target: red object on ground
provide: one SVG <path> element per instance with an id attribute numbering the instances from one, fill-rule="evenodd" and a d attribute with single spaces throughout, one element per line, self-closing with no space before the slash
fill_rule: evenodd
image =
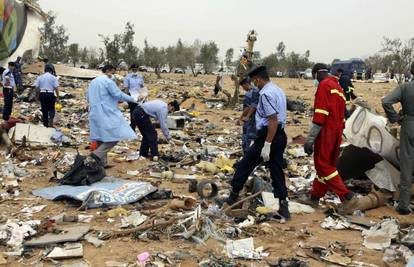
<path id="1" fill-rule="evenodd" d="M 91 144 L 90 149 L 91 151 L 95 151 L 97 148 L 97 142 L 96 141 L 92 141 Z"/>
<path id="2" fill-rule="evenodd" d="M 315 111 L 313 119 L 313 123 L 321 126 L 322 128 L 315 142 L 314 153 L 314 160 L 317 173 L 317 177 L 314 182 L 312 190 L 312 195 L 319 198 L 323 197 L 329 189 L 335 193 L 343 200 L 349 192 L 345 185 L 336 168 L 337 160 L 339 156 L 343 133 L 346 102 L 345 96 L 343 90 L 335 77 L 329 77 L 320 83 L 315 96 Z"/>

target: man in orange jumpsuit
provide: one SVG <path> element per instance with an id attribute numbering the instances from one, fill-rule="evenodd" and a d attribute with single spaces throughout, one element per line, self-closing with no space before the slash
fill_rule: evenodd
<path id="1" fill-rule="evenodd" d="M 337 160 L 339 156 L 344 126 L 344 121 L 346 106 L 346 99 L 343 90 L 340 86 L 337 78 L 329 74 L 328 68 L 325 64 L 317 63 L 312 70 L 313 77 L 318 81 L 314 82 L 318 84 L 314 105 L 314 115 L 311 128 L 305 144 L 305 152 L 310 155 L 314 152 L 314 160 L 317 176 L 313 183 L 310 197 L 308 199 L 313 206 L 317 206 L 320 198 L 324 197 L 328 190 L 330 190 L 339 196 L 343 204 L 341 209 L 342 213 L 352 213 L 357 204 L 357 200 L 353 193 L 345 185 L 336 168 Z"/>

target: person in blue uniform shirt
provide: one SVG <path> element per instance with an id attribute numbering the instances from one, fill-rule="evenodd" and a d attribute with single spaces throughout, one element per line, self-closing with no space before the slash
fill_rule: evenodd
<path id="1" fill-rule="evenodd" d="M 4 121 L 8 121 L 12 113 L 13 107 L 13 103 L 14 93 L 16 90 L 16 85 L 13 73 L 15 67 L 15 63 L 13 62 L 9 62 L 8 64 L 8 68 L 5 69 L 2 75 L 3 95 L 4 99 L 3 114 L 3 119 Z"/>
<path id="2" fill-rule="evenodd" d="M 287 142 L 287 137 L 284 129 L 286 124 L 287 104 L 286 96 L 281 88 L 271 82 L 266 67 L 261 66 L 252 70 L 249 75 L 253 82 L 260 90 L 260 95 L 255 117 L 256 121 L 257 138 L 237 166 L 234 176 L 231 182 L 232 190 L 229 197 L 226 200 L 227 204 L 232 205 L 237 201 L 239 194 L 248 178 L 257 166 L 264 162 L 266 166 L 270 171 L 273 189 L 274 197 L 279 199 L 279 204 L 278 216 L 287 220 L 290 218 L 290 214 L 287 199 L 287 191 L 283 169 L 283 157 Z"/>
<path id="3" fill-rule="evenodd" d="M 59 96 L 59 88 L 58 90 L 59 84 L 57 78 L 53 74 L 53 69 L 46 66 L 45 73 L 37 78 L 35 82 L 35 86 L 38 90 L 38 99 L 40 100 L 42 115 L 42 119 L 44 127 L 53 127 L 53 122 L 55 115 L 55 107 L 56 101 L 60 103 Z"/>
<path id="4" fill-rule="evenodd" d="M 55 76 L 57 76 L 54 65 L 52 63 L 51 64 L 47 58 L 44 58 L 43 61 L 45 66 L 45 70 L 46 72 L 46 68 L 52 69 L 52 73 L 51 74 Z"/>
<path id="5" fill-rule="evenodd" d="M 167 123 L 168 113 L 177 111 L 181 110 L 179 104 L 176 100 L 167 104 L 160 100 L 152 100 L 139 105 L 135 109 L 133 115 L 136 122 L 139 130 L 142 136 L 140 151 L 140 156 L 145 157 L 151 156 L 153 161 L 158 161 L 159 157 L 158 144 L 158 140 L 157 133 L 153 124 L 152 123 L 150 118 L 153 118 L 159 121 L 160 127 L 163 134 L 166 140 L 172 145 L 175 145 L 169 133 L 168 127 Z"/>
<path id="6" fill-rule="evenodd" d="M 138 65 L 136 64 L 132 64 L 130 68 L 131 72 L 125 77 L 124 82 L 124 87 L 127 91 L 129 95 L 138 100 L 138 102 L 144 102 L 146 95 L 146 90 L 144 87 L 144 80 L 143 76 L 138 73 Z M 136 123 L 134 121 L 133 116 L 133 112 L 137 105 L 136 103 L 128 103 L 130 111 L 131 128 L 135 131 L 136 127 Z"/>
<path id="7" fill-rule="evenodd" d="M 102 70 L 105 75 L 95 78 L 90 84 L 87 93 L 87 100 L 89 104 L 89 117 L 90 141 L 97 141 L 97 149 L 91 153 L 101 160 L 102 165 L 107 166 L 107 153 L 120 141 L 138 139 L 135 133 L 131 128 L 122 114 L 118 106 L 118 102 L 135 102 L 134 98 L 124 93 L 120 90 L 112 79 L 116 69 L 111 65 L 105 65 Z"/>
<path id="8" fill-rule="evenodd" d="M 243 102 L 243 111 L 238 121 L 237 120 L 237 125 L 243 125 L 242 143 L 243 153 L 245 154 L 256 137 L 256 132 L 255 115 L 259 98 L 259 89 L 252 85 L 249 77 L 245 77 L 240 83 L 243 89 L 246 91 Z"/>
<path id="9" fill-rule="evenodd" d="M 13 73 L 15 79 L 17 91 L 20 95 L 24 90 L 22 79 L 22 67 L 21 58 L 20 56 L 16 59 L 15 63 L 15 67 Z"/>

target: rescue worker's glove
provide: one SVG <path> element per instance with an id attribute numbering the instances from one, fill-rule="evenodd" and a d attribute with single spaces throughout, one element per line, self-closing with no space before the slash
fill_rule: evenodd
<path id="1" fill-rule="evenodd" d="M 264 162 L 268 162 L 270 159 L 270 153 L 271 147 L 271 143 L 267 142 L 265 142 L 261 152 L 261 157 L 262 157 Z"/>
<path id="2" fill-rule="evenodd" d="M 321 129 L 321 126 L 320 126 L 316 124 L 312 123 L 309 133 L 304 146 L 304 150 L 309 156 L 313 154 L 313 148 L 315 141 L 318 136 Z"/>

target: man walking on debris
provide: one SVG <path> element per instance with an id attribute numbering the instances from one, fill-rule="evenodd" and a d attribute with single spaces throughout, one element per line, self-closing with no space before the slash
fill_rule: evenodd
<path id="1" fill-rule="evenodd" d="M 15 62 L 15 68 L 13 72 L 14 77 L 15 79 L 17 90 L 17 91 L 20 95 L 23 91 L 25 89 L 23 88 L 22 75 L 22 68 L 21 57 L 19 56 Z"/>
<path id="2" fill-rule="evenodd" d="M 243 106 L 243 111 L 240 117 L 237 122 L 237 125 L 243 125 L 242 146 L 244 154 L 246 154 L 252 142 L 255 140 L 256 136 L 255 111 L 256 113 L 257 106 L 259 99 L 259 90 L 255 87 L 251 85 L 250 77 L 247 77 L 241 81 L 240 84 L 245 91 L 246 92 L 244 97 Z"/>
<path id="3" fill-rule="evenodd" d="M 97 141 L 98 145 L 97 149 L 91 154 L 100 159 L 103 166 L 107 166 L 107 154 L 119 141 L 136 139 L 137 136 L 128 124 L 118 107 L 118 102 L 122 101 L 129 102 L 135 102 L 134 98 L 124 93 L 120 90 L 112 79 L 116 69 L 111 65 L 105 65 L 102 70 L 105 75 L 95 78 L 90 84 L 87 93 L 87 100 L 89 104 L 89 117 L 90 137 L 91 141 Z"/>
<path id="4" fill-rule="evenodd" d="M 55 105 L 56 101 L 60 103 L 59 96 L 59 89 L 58 91 L 59 84 L 57 78 L 52 74 L 54 70 L 47 65 L 45 74 L 38 77 L 35 82 L 35 87 L 38 89 L 37 94 L 40 101 L 42 114 L 43 124 L 46 127 L 53 127 L 53 122 L 55 115 Z M 54 95 L 56 91 L 56 96 Z"/>
<path id="5" fill-rule="evenodd" d="M 177 101 L 170 102 L 168 105 L 164 102 L 160 100 L 152 100 L 154 101 L 149 101 L 137 106 L 134 111 L 133 116 L 135 121 L 142 136 L 140 151 L 140 156 L 145 157 L 149 157 L 149 151 L 151 151 L 151 156 L 153 161 L 158 161 L 159 157 L 158 146 L 158 140 L 157 133 L 153 124 L 152 123 L 150 118 L 153 118 L 159 121 L 160 126 L 164 136 L 169 143 L 174 146 L 175 145 L 169 133 L 167 123 L 168 113 L 173 112 L 181 110 Z"/>
<path id="6" fill-rule="evenodd" d="M 125 77 L 124 82 L 124 88 L 128 90 L 129 95 L 131 96 L 139 102 L 144 102 L 146 97 L 147 97 L 148 93 L 144 87 L 144 80 L 143 76 L 138 73 L 138 68 L 137 64 L 132 64 L 130 68 L 131 72 Z M 133 116 L 133 112 L 137 105 L 136 103 L 128 103 L 128 104 L 130 111 L 131 128 L 135 131 L 136 127 L 136 122 L 134 122 Z"/>
<path id="7" fill-rule="evenodd" d="M 264 162 L 270 170 L 274 195 L 280 202 L 279 215 L 286 219 L 290 219 L 290 214 L 287 199 L 287 191 L 283 169 L 283 156 L 287 143 L 287 137 L 284 130 L 286 124 L 287 102 L 286 97 L 282 89 L 271 82 L 266 67 L 262 66 L 256 68 L 249 73 L 249 76 L 253 82 L 260 90 L 260 95 L 255 117 L 256 121 L 257 137 L 254 143 L 247 152 L 239 163 L 233 178 L 231 182 L 232 190 L 229 197 L 226 201 L 230 206 L 237 201 L 239 194 L 248 178 L 257 166 Z"/>
<path id="8" fill-rule="evenodd" d="M 45 66 L 45 71 L 46 73 L 46 68 L 47 68 L 52 70 L 51 74 L 55 76 L 57 76 L 56 73 L 54 65 L 51 63 L 48 62 L 50 61 L 46 58 L 44 59 L 43 59 Z"/>
<path id="9" fill-rule="evenodd" d="M 8 121 L 12 113 L 13 105 L 14 92 L 16 91 L 16 85 L 13 73 L 15 67 L 15 63 L 13 62 L 9 62 L 8 64 L 8 68 L 5 69 L 2 75 L 3 95 L 4 99 L 3 114 L 3 119 L 4 121 Z"/>
<path id="10" fill-rule="evenodd" d="M 352 109 L 350 109 L 351 101 L 354 101 L 357 97 L 354 93 L 354 87 L 352 83 L 351 78 L 349 75 L 345 75 L 343 69 L 339 68 L 336 75 L 339 79 L 339 83 L 343 90 L 345 95 L 347 108 L 346 111 L 346 116 L 348 117 L 351 115 Z"/>
<path id="11" fill-rule="evenodd" d="M 310 197 L 300 200 L 317 208 L 320 198 L 324 197 L 328 190 L 330 190 L 337 194 L 343 203 L 342 213 L 352 213 L 353 209 L 357 205 L 357 200 L 353 193 L 345 185 L 336 168 L 337 160 L 339 156 L 340 148 L 344 126 L 344 120 L 346 99 L 337 79 L 329 74 L 328 67 L 324 64 L 318 63 L 313 67 L 312 74 L 317 81 L 318 86 L 315 97 L 313 121 L 305 145 L 305 152 L 310 155 L 314 152 L 314 162 L 317 174 L 313 184 Z"/>
<path id="12" fill-rule="evenodd" d="M 397 212 L 402 215 L 407 215 L 413 213 L 410 207 L 412 183 L 414 167 L 414 86 L 414 81 L 405 83 L 398 87 L 388 95 L 382 99 L 382 104 L 388 118 L 391 123 L 398 123 L 401 125 L 400 142 L 400 169 L 401 173 L 400 182 L 400 190 L 399 203 L 396 209 Z M 397 113 L 392 105 L 397 103 L 401 103 L 402 108 L 402 112 Z M 411 64 L 411 72 L 414 76 L 414 63 Z"/>

